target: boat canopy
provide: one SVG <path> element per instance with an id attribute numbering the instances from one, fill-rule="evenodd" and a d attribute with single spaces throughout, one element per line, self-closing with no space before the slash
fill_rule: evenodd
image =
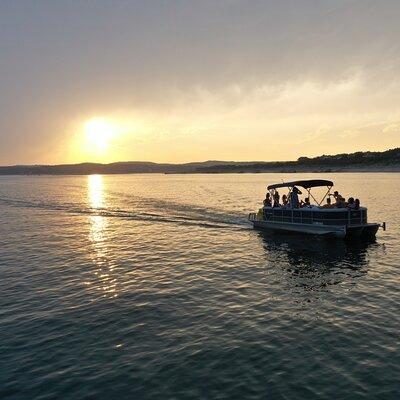
<path id="1" fill-rule="evenodd" d="M 267 189 L 269 190 L 283 187 L 287 187 L 291 188 L 295 186 L 299 186 L 308 189 L 315 187 L 319 187 L 324 186 L 332 187 L 333 186 L 333 182 L 332 181 L 324 180 L 317 180 L 313 179 L 315 180 L 302 180 L 283 183 L 273 184 L 268 186 Z"/>

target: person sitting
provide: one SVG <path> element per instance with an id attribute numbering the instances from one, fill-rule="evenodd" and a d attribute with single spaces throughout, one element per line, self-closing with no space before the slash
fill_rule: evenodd
<path id="1" fill-rule="evenodd" d="M 355 206 L 355 202 L 353 197 L 351 197 L 348 199 L 347 208 L 350 210 L 354 210 Z"/>
<path id="2" fill-rule="evenodd" d="M 271 207 L 272 205 L 271 196 L 269 192 L 268 194 L 267 192 L 266 197 L 263 202 L 264 206 L 267 207 Z"/>
<path id="3" fill-rule="evenodd" d="M 327 197 L 326 202 L 327 203 L 323 205 L 322 208 L 331 208 L 333 207 L 331 203 L 331 198 L 329 197 Z"/>
<path id="4" fill-rule="evenodd" d="M 274 204 L 273 207 L 280 207 L 280 202 L 279 204 L 280 197 L 279 193 L 276 189 L 273 196 L 274 200 Z"/>
<path id="5" fill-rule="evenodd" d="M 309 207 L 311 206 L 309 197 L 306 197 L 304 201 L 305 202 L 301 201 L 301 207 Z"/>
<path id="6" fill-rule="evenodd" d="M 338 191 L 334 191 L 334 194 L 330 196 L 333 196 L 336 202 L 338 201 L 338 199 L 342 198 L 342 197 Z"/>
<path id="7" fill-rule="evenodd" d="M 286 195 L 284 194 L 282 197 L 282 205 L 283 207 L 287 207 L 288 205 L 288 200 Z"/>
<path id="8" fill-rule="evenodd" d="M 340 208 L 346 208 L 347 206 L 346 199 L 340 196 L 337 200 L 335 204 L 335 207 Z"/>
<path id="9" fill-rule="evenodd" d="M 360 201 L 359 199 L 355 199 L 354 206 L 354 210 L 359 210 L 360 206 Z"/>
<path id="10" fill-rule="evenodd" d="M 335 207 L 341 208 L 343 198 L 339 192 L 335 190 L 333 194 L 330 194 L 328 195 L 333 197 L 335 201 L 334 206 Z"/>

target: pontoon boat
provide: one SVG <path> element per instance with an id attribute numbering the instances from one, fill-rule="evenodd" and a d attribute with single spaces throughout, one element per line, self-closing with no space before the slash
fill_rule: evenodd
<path id="1" fill-rule="evenodd" d="M 363 207 L 352 209 L 345 207 L 339 208 L 335 207 L 329 208 L 325 208 L 321 206 L 323 202 L 328 196 L 332 196 L 331 189 L 333 186 L 333 182 L 326 180 L 301 180 L 291 182 L 274 184 L 267 187 L 272 199 L 273 199 L 278 188 L 288 188 L 288 198 L 291 198 L 293 191 L 298 192 L 298 187 L 304 188 L 307 191 L 309 199 L 313 199 L 316 204 L 299 207 L 290 204 L 277 206 L 268 205 L 263 207 L 256 213 L 249 213 L 249 219 L 255 228 L 274 231 L 274 230 L 328 236 L 342 238 L 353 238 L 374 239 L 379 227 L 386 228 L 385 224 L 373 223 L 367 223 L 367 208 Z M 317 201 L 311 192 L 312 188 L 325 186 L 327 190 L 321 201 Z"/>

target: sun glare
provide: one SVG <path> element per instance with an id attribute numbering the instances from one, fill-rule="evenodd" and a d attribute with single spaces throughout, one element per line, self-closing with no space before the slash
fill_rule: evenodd
<path id="1" fill-rule="evenodd" d="M 116 134 L 116 128 L 110 123 L 102 119 L 95 118 L 97 119 L 92 119 L 86 122 L 84 129 L 87 141 L 89 146 L 92 146 L 98 150 L 104 150 L 108 148 L 110 139 L 112 139 Z"/>
<path id="2" fill-rule="evenodd" d="M 130 119 L 117 116 L 98 116 L 87 119 L 79 119 L 74 127 L 76 133 L 71 141 L 70 151 L 75 162 L 96 162 L 103 163 L 112 162 L 121 159 L 129 140 L 137 129 L 137 123 Z"/>

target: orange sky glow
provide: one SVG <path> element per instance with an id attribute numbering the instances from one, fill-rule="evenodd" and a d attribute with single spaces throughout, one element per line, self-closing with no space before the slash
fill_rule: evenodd
<path id="1" fill-rule="evenodd" d="M 209 0 L 202 2 L 169 2 L 167 6 L 160 2 L 47 2 L 33 3 L 7 2 L 0 4 L 0 45 L 2 49 L 0 107 L 0 164 L 42 164 L 127 161 L 184 162 L 210 160 L 293 160 L 299 157 L 365 150 L 379 151 L 400 146 L 400 29 L 397 18 L 400 6 L 397 2 L 350 1 L 322 2 L 251 2 L 224 0 L 217 3 Z"/>

